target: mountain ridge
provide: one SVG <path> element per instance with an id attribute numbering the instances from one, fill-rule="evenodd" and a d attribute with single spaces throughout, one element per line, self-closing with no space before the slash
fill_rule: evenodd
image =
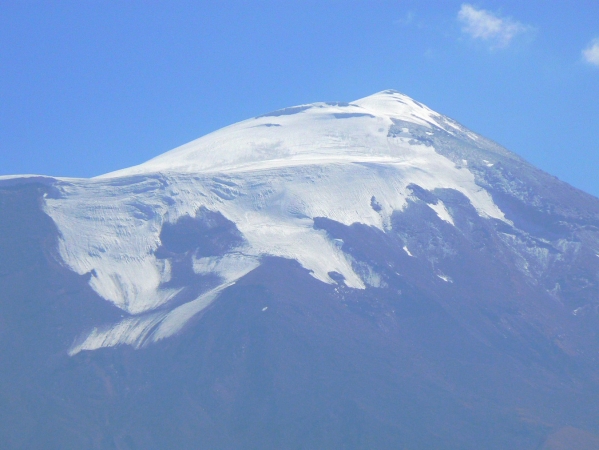
<path id="1" fill-rule="evenodd" d="M 223 171 L 248 168 L 257 163 L 273 160 L 286 160 L 290 163 L 308 163 L 314 158 L 314 163 L 325 162 L 330 159 L 346 157 L 350 160 L 357 161 L 378 156 L 394 157 L 391 149 L 380 148 L 378 134 L 383 133 L 383 139 L 393 120 L 403 120 L 426 127 L 436 126 L 447 131 L 459 131 L 461 127 L 456 123 L 405 95 L 393 90 L 387 90 L 349 103 L 337 102 L 320 102 L 286 108 L 258 116 L 221 129 L 176 148 L 139 165 L 100 176 L 109 177 L 156 172 L 181 171 L 199 173 L 207 171 Z M 367 145 L 373 145 L 378 150 L 375 154 Z M 479 139 L 477 135 L 470 133 L 470 139 Z M 311 134 L 301 132 L 306 129 L 311 129 Z M 341 124 L 345 119 L 349 124 Z M 221 153 L 224 149 L 226 157 Z"/>

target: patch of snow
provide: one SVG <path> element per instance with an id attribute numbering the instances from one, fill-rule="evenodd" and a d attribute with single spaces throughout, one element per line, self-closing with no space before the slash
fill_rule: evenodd
<path id="1" fill-rule="evenodd" d="M 448 223 L 455 226 L 453 219 L 449 212 L 442 201 L 438 199 L 437 204 L 428 204 L 429 207 L 435 211 L 439 218 Z"/>
<path id="2" fill-rule="evenodd" d="M 163 318 L 163 314 L 153 314 L 148 316 L 136 317 L 128 318 L 118 323 L 103 329 L 99 328 L 94 328 L 81 343 L 75 345 L 67 352 L 72 356 L 84 350 L 93 350 L 125 344 L 131 345 L 135 348 L 140 348 L 157 323 Z"/>
<path id="3" fill-rule="evenodd" d="M 221 257 L 207 257 L 196 259 L 195 256 L 192 260 L 192 266 L 195 273 L 200 274 L 215 274 L 219 276 L 224 283 L 230 283 L 242 277 L 260 265 L 259 259 L 255 256 L 251 256 L 236 252 L 232 252 Z"/>
<path id="4" fill-rule="evenodd" d="M 159 237 L 162 221 L 161 215 L 167 213 L 167 206 L 159 199 L 165 195 L 159 192 L 160 187 L 149 178 L 138 183 L 115 186 L 111 183 L 82 181 L 59 184 L 64 198 L 45 198 L 45 210 L 61 231 L 59 250 L 64 261 L 71 269 L 80 274 L 91 273 L 90 284 L 98 294 L 129 313 L 137 314 L 157 307 L 169 301 L 179 291 L 172 289 L 163 289 L 160 285 L 170 280 L 170 262 L 156 259 L 153 253 L 160 243 Z"/>
<path id="5" fill-rule="evenodd" d="M 171 336 L 179 332 L 190 319 L 211 304 L 220 294 L 226 288 L 234 283 L 226 283 L 200 296 L 194 300 L 177 307 L 165 315 L 158 325 L 151 337 L 152 342 L 156 342 L 160 340 Z"/>
<path id="6" fill-rule="evenodd" d="M 359 276 L 367 286 L 378 288 L 383 288 L 388 287 L 386 283 L 380 275 L 369 265 L 363 262 L 359 262 L 353 261 L 353 266 L 354 270 Z"/>
<path id="7" fill-rule="evenodd" d="M 102 328 L 94 328 L 82 341 L 71 348 L 68 353 L 72 356 L 82 351 L 87 351 L 120 345 L 130 345 L 137 349 L 152 342 L 156 342 L 178 333 L 190 319 L 211 304 L 225 288 L 233 283 L 226 283 L 200 296 L 196 299 L 183 304 L 168 312 L 161 312 L 127 318 L 113 325 Z"/>
<path id="8" fill-rule="evenodd" d="M 446 282 L 453 283 L 453 282 L 452 278 L 448 276 L 441 273 L 438 273 L 437 276 L 438 277 L 444 281 Z"/>

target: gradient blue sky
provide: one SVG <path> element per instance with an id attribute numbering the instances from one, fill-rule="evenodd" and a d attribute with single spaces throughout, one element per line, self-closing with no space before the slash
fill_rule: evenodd
<path id="1" fill-rule="evenodd" d="M 0 1 L 0 174 L 35 173 L 62 176 L 90 177 L 138 163 L 228 124 L 282 107 L 317 101 L 349 101 L 392 87 L 507 147 L 541 168 L 590 193 L 599 196 L 599 40 L 599 1 L 578 1 L 294 1 L 149 2 L 69 1 L 46 2 Z"/>

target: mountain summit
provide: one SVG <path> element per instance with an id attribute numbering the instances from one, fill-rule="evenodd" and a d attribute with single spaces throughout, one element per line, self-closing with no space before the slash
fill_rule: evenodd
<path id="1" fill-rule="evenodd" d="M 0 182 L 0 351 L 3 401 L 0 435 L 11 448 L 418 448 L 555 449 L 563 442 L 581 442 L 578 448 L 596 448 L 599 432 L 599 200 L 544 173 L 507 150 L 397 91 L 385 91 L 350 103 L 314 103 L 282 109 L 226 127 L 137 166 L 93 178 L 4 177 Z"/>
<path id="2" fill-rule="evenodd" d="M 399 162 L 418 157 L 410 147 L 388 139 L 390 129 L 396 123 L 405 122 L 425 128 L 429 133 L 436 127 L 453 134 L 468 132 L 456 123 L 408 97 L 395 91 L 385 91 L 350 103 L 334 102 L 309 104 L 286 108 L 259 116 L 219 130 L 159 156 L 141 165 L 104 175 L 100 178 L 155 173 L 192 173 L 225 172 L 299 165 L 322 164 L 336 161 L 343 162 Z M 471 132 L 468 137 L 476 141 L 477 136 Z M 401 126 L 395 130 L 401 134 Z"/>

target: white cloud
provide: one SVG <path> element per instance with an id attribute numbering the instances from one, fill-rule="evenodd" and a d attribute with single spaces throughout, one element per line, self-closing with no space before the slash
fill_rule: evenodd
<path id="1" fill-rule="evenodd" d="M 408 11 L 401 19 L 396 20 L 396 23 L 403 25 L 408 25 L 412 23 L 414 19 L 415 15 L 412 11 Z"/>
<path id="2" fill-rule="evenodd" d="M 502 18 L 497 15 L 483 9 L 478 9 L 469 4 L 462 4 L 458 14 L 458 20 L 463 24 L 462 31 L 473 38 L 488 41 L 494 47 L 504 47 L 508 46 L 514 37 L 524 32 L 528 31 L 530 27 L 508 18 Z"/>
<path id="3" fill-rule="evenodd" d="M 402 26 L 409 26 L 414 24 L 415 17 L 416 17 L 413 11 L 408 11 L 403 17 L 395 21 L 394 22 Z"/>
<path id="4" fill-rule="evenodd" d="M 595 38 L 589 45 L 582 53 L 585 60 L 589 63 L 594 65 L 599 66 L 599 38 Z"/>

